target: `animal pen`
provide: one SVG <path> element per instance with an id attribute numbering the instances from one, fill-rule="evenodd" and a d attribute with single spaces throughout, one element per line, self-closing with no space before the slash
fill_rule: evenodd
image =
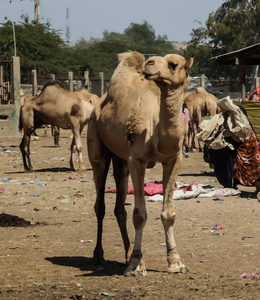
<path id="1" fill-rule="evenodd" d="M 0 124 L 1 136 L 20 136 L 18 128 L 19 122 L 19 116 L 21 104 L 20 99 L 20 57 L 12 57 L 11 61 L 0 61 L 0 98 L 1 102 L 0 107 Z"/>

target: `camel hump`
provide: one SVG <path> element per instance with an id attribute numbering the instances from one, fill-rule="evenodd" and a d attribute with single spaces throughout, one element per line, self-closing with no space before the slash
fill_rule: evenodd
<path id="1" fill-rule="evenodd" d="M 132 52 L 127 52 L 118 54 L 118 62 L 123 65 L 130 68 L 134 68 L 138 71 L 136 72 L 142 72 L 144 65 L 145 60 L 144 56 L 140 53 L 135 51 L 130 51 Z"/>

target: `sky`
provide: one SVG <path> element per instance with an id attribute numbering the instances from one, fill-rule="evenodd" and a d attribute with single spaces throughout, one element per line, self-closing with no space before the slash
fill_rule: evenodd
<path id="1" fill-rule="evenodd" d="M 62 39 L 67 40 L 66 35 L 66 28 L 69 28 L 70 38 L 70 44 L 73 44 L 83 38 L 87 41 L 92 38 L 102 38 L 104 31 L 121 33 L 133 23 L 142 24 L 145 20 L 152 26 L 155 31 L 156 36 L 161 35 L 167 35 L 168 41 L 188 42 L 191 38 L 192 29 L 204 26 L 209 14 L 219 8 L 225 0 L 124 0 L 40 0 L 40 5 L 39 12 L 40 18 L 40 22 L 44 23 L 49 22 L 52 28 L 60 32 Z M 22 21 L 21 16 L 26 14 L 30 20 L 34 20 L 34 0 L 0 0 L 0 23 L 5 23 L 5 16 L 9 20 L 18 23 Z M 68 18 L 66 16 L 68 10 Z"/>

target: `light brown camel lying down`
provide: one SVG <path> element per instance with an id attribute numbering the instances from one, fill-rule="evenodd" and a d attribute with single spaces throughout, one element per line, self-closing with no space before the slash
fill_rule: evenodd
<path id="1" fill-rule="evenodd" d="M 186 104 L 186 106 L 189 110 L 189 127 L 187 135 L 185 140 L 185 144 L 187 151 L 195 149 L 195 142 L 196 134 L 199 130 L 199 125 L 204 117 L 208 116 L 212 116 L 219 112 L 218 99 L 214 95 L 207 92 L 204 88 L 200 87 L 193 91 L 186 93 L 184 101 Z M 199 151 L 203 151 L 200 142 L 198 141 Z"/>
<path id="2" fill-rule="evenodd" d="M 78 92 L 69 92 L 61 83 L 54 81 L 46 84 L 42 89 L 41 93 L 28 101 L 24 105 L 21 109 L 20 116 L 19 129 L 23 131 L 23 137 L 20 145 L 20 149 L 22 154 L 25 172 L 32 172 L 33 170 L 30 157 L 30 137 L 36 128 L 40 127 L 44 124 L 48 124 L 65 129 L 71 129 L 73 134 L 71 146 L 70 168 L 74 170 L 76 169 L 74 164 L 75 154 L 76 150 L 78 152 L 79 160 L 79 170 L 84 170 L 85 168 L 82 155 L 82 144 L 80 135 L 84 127 L 89 121 L 90 115 L 94 107 L 94 103 L 98 101 L 98 97 L 86 91 Z"/>
<path id="3" fill-rule="evenodd" d="M 163 57 L 150 57 L 145 64 L 143 55 L 137 52 L 118 54 L 119 63 L 111 79 L 107 94 L 97 106 L 90 119 L 87 137 L 89 158 L 92 165 L 97 196 L 96 197 L 95 210 L 98 221 L 97 243 L 94 252 L 94 258 L 99 262 L 103 262 L 102 232 L 103 220 L 105 213 L 104 193 L 107 174 L 111 160 L 113 161 L 114 175 L 117 189 L 115 213 L 120 229 L 125 249 L 126 260 L 129 261 L 130 251 L 130 244 L 127 231 L 126 221 L 127 217 L 124 205 L 126 198 L 129 172 L 133 183 L 135 203 L 133 213 L 133 221 L 135 229 L 135 238 L 134 247 L 127 267 L 125 271 L 125 275 L 137 274 L 139 267 L 145 267 L 141 261 L 142 255 L 141 250 L 142 234 L 147 218 L 144 191 L 144 178 L 146 168 L 154 166 L 156 162 L 161 162 L 163 167 L 163 180 L 164 198 L 161 217 L 165 232 L 167 250 L 168 272 L 185 272 L 186 268 L 181 261 L 175 245 L 173 229 L 176 213 L 173 201 L 173 196 L 175 181 L 182 162 L 182 148 L 185 130 L 181 115 L 184 96 L 187 85 L 188 69 L 193 65 L 193 59 L 186 60 L 181 56 L 174 54 Z"/>

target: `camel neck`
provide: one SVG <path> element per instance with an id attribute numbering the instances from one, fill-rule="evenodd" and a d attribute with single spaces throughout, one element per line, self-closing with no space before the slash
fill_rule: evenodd
<path id="1" fill-rule="evenodd" d="M 166 89 L 168 88 L 161 89 L 161 101 L 160 118 L 160 122 L 165 123 L 166 128 L 170 126 L 179 126 L 183 104 L 184 94 L 183 87 L 181 86 L 175 90 L 171 89 Z"/>

